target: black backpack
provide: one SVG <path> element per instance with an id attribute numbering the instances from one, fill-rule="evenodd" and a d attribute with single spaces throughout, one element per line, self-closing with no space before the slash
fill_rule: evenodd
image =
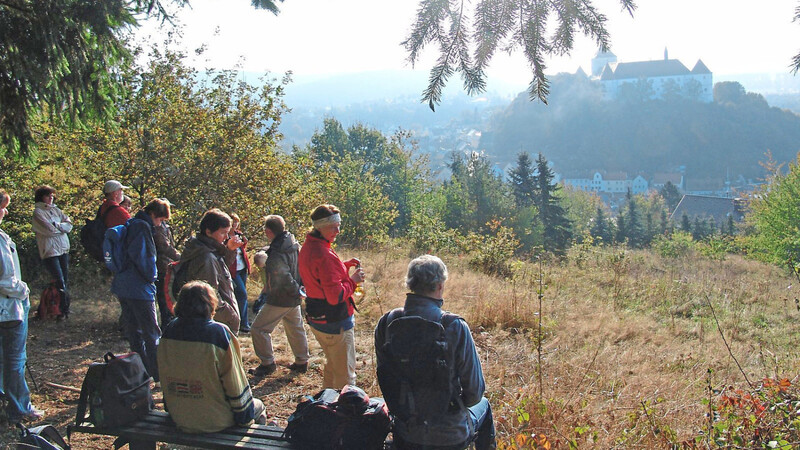
<path id="1" fill-rule="evenodd" d="M 456 376 L 454 364 L 454 351 L 446 340 L 445 329 L 460 317 L 450 313 L 443 313 L 439 322 L 430 321 L 418 316 L 405 316 L 402 307 L 388 313 L 385 335 L 385 341 L 381 349 L 385 356 L 377 366 L 378 381 L 392 415 L 405 423 L 413 421 L 420 424 L 426 424 L 447 413 L 464 407 L 461 398 L 461 387 Z"/>
<path id="2" fill-rule="evenodd" d="M 70 446 L 65 442 L 63 438 L 53 426 L 48 424 L 32 428 L 28 428 L 18 422 L 17 426 L 20 430 L 20 439 L 16 444 L 17 450 L 31 450 L 35 449 L 40 450 L 70 450 Z"/>
<path id="3" fill-rule="evenodd" d="M 150 386 L 151 379 L 145 369 L 139 353 L 132 353 L 117 355 L 109 352 L 104 355 L 104 362 L 90 364 L 82 385 L 76 416 L 76 426 L 88 421 L 99 427 L 117 427 L 134 421 L 148 414 L 154 407 Z M 87 405 L 90 414 L 86 417 Z"/>
<path id="4" fill-rule="evenodd" d="M 114 208 L 120 206 L 116 205 L 111 206 L 101 215 L 102 204 L 96 214 L 95 219 L 86 219 L 85 223 L 80 232 L 80 241 L 87 254 L 99 262 L 104 262 L 103 245 L 106 230 L 105 219 L 108 213 Z"/>
<path id="5" fill-rule="evenodd" d="M 381 398 L 369 398 L 364 391 L 354 386 L 347 385 L 340 391 L 326 388 L 312 397 L 308 396 L 299 403 L 294 413 L 289 417 L 287 426 L 284 431 L 284 438 L 301 448 L 306 449 L 342 450 L 347 449 L 382 449 L 386 438 L 391 428 L 391 421 L 386 404 Z"/>

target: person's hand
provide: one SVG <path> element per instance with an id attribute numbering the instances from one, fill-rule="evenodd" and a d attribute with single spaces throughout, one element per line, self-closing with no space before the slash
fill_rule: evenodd
<path id="1" fill-rule="evenodd" d="M 230 237 L 226 243 L 227 248 L 230 250 L 235 250 L 241 246 L 242 242 L 238 235 L 233 235 L 235 236 Z"/>
<path id="2" fill-rule="evenodd" d="M 362 268 L 358 268 L 352 276 L 350 277 L 353 282 L 358 283 L 362 283 L 365 279 L 365 273 L 363 269 Z"/>
<path id="3" fill-rule="evenodd" d="M 354 266 L 359 266 L 361 263 L 359 259 L 357 258 L 352 258 L 349 260 L 344 262 L 345 265 L 348 269 Z"/>

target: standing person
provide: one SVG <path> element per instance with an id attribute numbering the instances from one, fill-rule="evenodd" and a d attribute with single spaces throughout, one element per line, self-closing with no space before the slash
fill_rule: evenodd
<path id="1" fill-rule="evenodd" d="M 63 318 L 68 318 L 70 311 L 70 299 L 68 291 L 69 265 L 69 258 L 70 242 L 67 234 L 72 230 L 73 226 L 71 219 L 67 216 L 54 204 L 55 194 L 55 189 L 50 186 L 42 185 L 35 190 L 35 205 L 32 223 L 32 228 L 35 234 L 40 257 L 46 269 L 55 283 L 60 295 L 59 309 Z"/>
<path id="2" fill-rule="evenodd" d="M 477 351 L 468 326 L 462 318 L 442 311 L 444 286 L 448 276 L 447 268 L 440 258 L 430 255 L 425 255 L 410 261 L 405 284 L 412 293 L 407 294 L 405 305 L 386 314 L 379 320 L 375 330 L 375 341 L 379 384 L 390 410 L 395 417 L 394 434 L 395 445 L 401 449 L 466 448 L 473 440 L 478 450 L 495 448 L 495 433 L 491 409 L 488 400 L 484 398 L 485 384 Z M 449 378 L 449 399 L 447 387 L 437 386 L 432 375 L 443 367 Z M 427 342 L 425 336 L 434 336 L 439 354 L 426 354 L 422 342 Z M 416 360 L 413 365 L 407 364 L 409 357 L 406 353 Z"/>
<path id="3" fill-rule="evenodd" d="M 238 237 L 237 246 L 234 250 L 235 252 L 235 259 L 229 266 L 229 271 L 233 279 L 234 293 L 238 304 L 240 319 L 240 326 L 239 331 L 246 333 L 250 332 L 250 326 L 248 318 L 248 303 L 246 287 L 247 279 L 251 269 L 249 260 L 246 251 L 248 240 L 240 229 L 241 220 L 236 213 L 231 213 L 232 224 L 229 239 Z"/>
<path id="4" fill-rule="evenodd" d="M 44 412 L 33 407 L 30 400 L 30 393 L 24 374 L 27 357 L 26 346 L 28 326 L 28 315 L 30 307 L 28 286 L 21 279 L 21 272 L 16 245 L 4 231 L 0 231 L 0 389 L 7 399 L 6 414 L 10 423 L 16 423 L 26 420 L 35 421 L 44 417 Z M 11 199 L 9 194 L 0 188 L 0 224 L 8 213 L 7 209 Z"/>
<path id="5" fill-rule="evenodd" d="M 156 297 L 162 329 L 173 317 L 167 306 L 164 289 L 164 278 L 166 274 L 167 268 L 171 262 L 180 260 L 181 255 L 175 247 L 175 243 L 171 227 L 164 219 L 159 226 L 155 226 L 153 236 L 156 248 L 157 256 L 156 266 L 157 266 Z M 170 207 L 174 206 L 166 198 L 162 198 Z"/>
<path id="6" fill-rule="evenodd" d="M 300 246 L 293 235 L 285 229 L 285 220 L 279 215 L 269 215 L 264 218 L 265 233 L 270 243 L 264 268 L 265 274 L 265 284 L 262 293 L 267 295 L 266 305 L 257 313 L 251 331 L 254 350 L 261 362 L 257 368 L 251 369 L 250 373 L 257 376 L 263 376 L 274 372 L 277 367 L 275 363 L 271 335 L 278 323 L 282 321 L 288 341 L 294 355 L 294 362 L 288 367 L 291 371 L 306 372 L 310 355 L 300 305 L 304 296 L 302 285 L 298 270 L 298 255 Z"/>
<path id="7" fill-rule="evenodd" d="M 331 247 L 340 231 L 341 218 L 338 208 L 327 203 L 316 207 L 310 216 L 313 227 L 299 253 L 299 272 L 306 289 L 306 319 L 327 358 L 323 373 L 323 388 L 341 389 L 346 384 L 355 385 L 356 381 L 355 367 L 356 361 L 354 335 L 354 303 L 352 297 L 357 283 L 364 282 L 364 272 L 359 267 L 351 277 L 348 270 L 361 264 L 356 258 L 343 262 Z"/>
<path id="8" fill-rule="evenodd" d="M 116 273 L 112 282 L 111 290 L 119 299 L 121 306 L 121 315 L 125 333 L 132 351 L 139 353 L 148 373 L 157 383 L 160 379 L 158 370 L 156 350 L 161 333 L 156 316 L 155 303 L 157 271 L 156 264 L 156 250 L 153 235 L 153 228 L 159 226 L 163 220 L 168 220 L 170 216 L 170 208 L 168 203 L 161 199 L 154 199 L 131 219 L 127 223 L 127 230 L 125 240 L 125 264 L 122 271 Z"/>
<path id="9" fill-rule="evenodd" d="M 227 326 L 212 320 L 218 305 L 218 300 L 214 289 L 205 281 L 191 281 L 181 288 L 175 308 L 176 319 L 166 325 L 158 350 L 158 361 L 164 383 L 164 401 L 172 419 L 182 431 L 190 433 L 206 433 L 215 432 L 235 425 L 246 426 L 255 421 L 261 424 L 266 422 L 265 406 L 261 400 L 253 397 L 244 369 L 239 342 Z"/>
<path id="10" fill-rule="evenodd" d="M 238 304 L 234 294 L 234 289 L 231 275 L 228 268 L 229 263 L 233 261 L 234 250 L 239 244 L 237 236 L 229 238 L 232 221 L 229 215 L 218 209 L 214 208 L 205 212 L 201 220 L 198 232 L 186 244 L 180 260 L 186 267 L 181 269 L 183 280 L 200 280 L 205 281 L 215 289 L 219 303 L 215 314 L 215 320 L 226 325 L 236 336 L 240 326 L 240 320 Z"/>
<path id="11" fill-rule="evenodd" d="M 129 187 L 122 185 L 118 180 L 110 180 L 105 183 L 103 188 L 104 200 L 100 207 L 99 212 L 100 217 L 103 217 L 104 225 L 108 228 L 124 224 L 131 218 L 129 211 L 120 205 L 124 198 L 124 194 L 123 189 L 129 189 Z"/>

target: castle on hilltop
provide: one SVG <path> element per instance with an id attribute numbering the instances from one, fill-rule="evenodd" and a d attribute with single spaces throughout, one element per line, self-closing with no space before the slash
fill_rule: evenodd
<path id="1" fill-rule="evenodd" d="M 617 62 L 617 57 L 612 52 L 599 50 L 593 59 L 591 64 L 592 72 L 589 78 L 602 84 L 607 98 L 612 99 L 618 98 L 620 92 L 627 88 L 637 88 L 642 87 L 646 89 L 650 98 L 664 98 L 668 95 L 676 95 L 704 102 L 713 102 L 713 74 L 699 58 L 691 71 L 677 59 L 669 59 L 666 47 L 663 60 L 658 60 L 631 62 Z M 579 68 L 579 73 L 586 74 Z"/>

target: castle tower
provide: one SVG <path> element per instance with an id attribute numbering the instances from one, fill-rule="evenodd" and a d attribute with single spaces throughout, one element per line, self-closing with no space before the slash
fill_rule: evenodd
<path id="1" fill-rule="evenodd" d="M 591 62 L 591 73 L 592 77 L 600 77 L 604 68 L 607 64 L 609 65 L 613 65 L 617 63 L 617 59 L 616 55 L 609 50 L 603 51 L 601 48 L 595 55 Z"/>

